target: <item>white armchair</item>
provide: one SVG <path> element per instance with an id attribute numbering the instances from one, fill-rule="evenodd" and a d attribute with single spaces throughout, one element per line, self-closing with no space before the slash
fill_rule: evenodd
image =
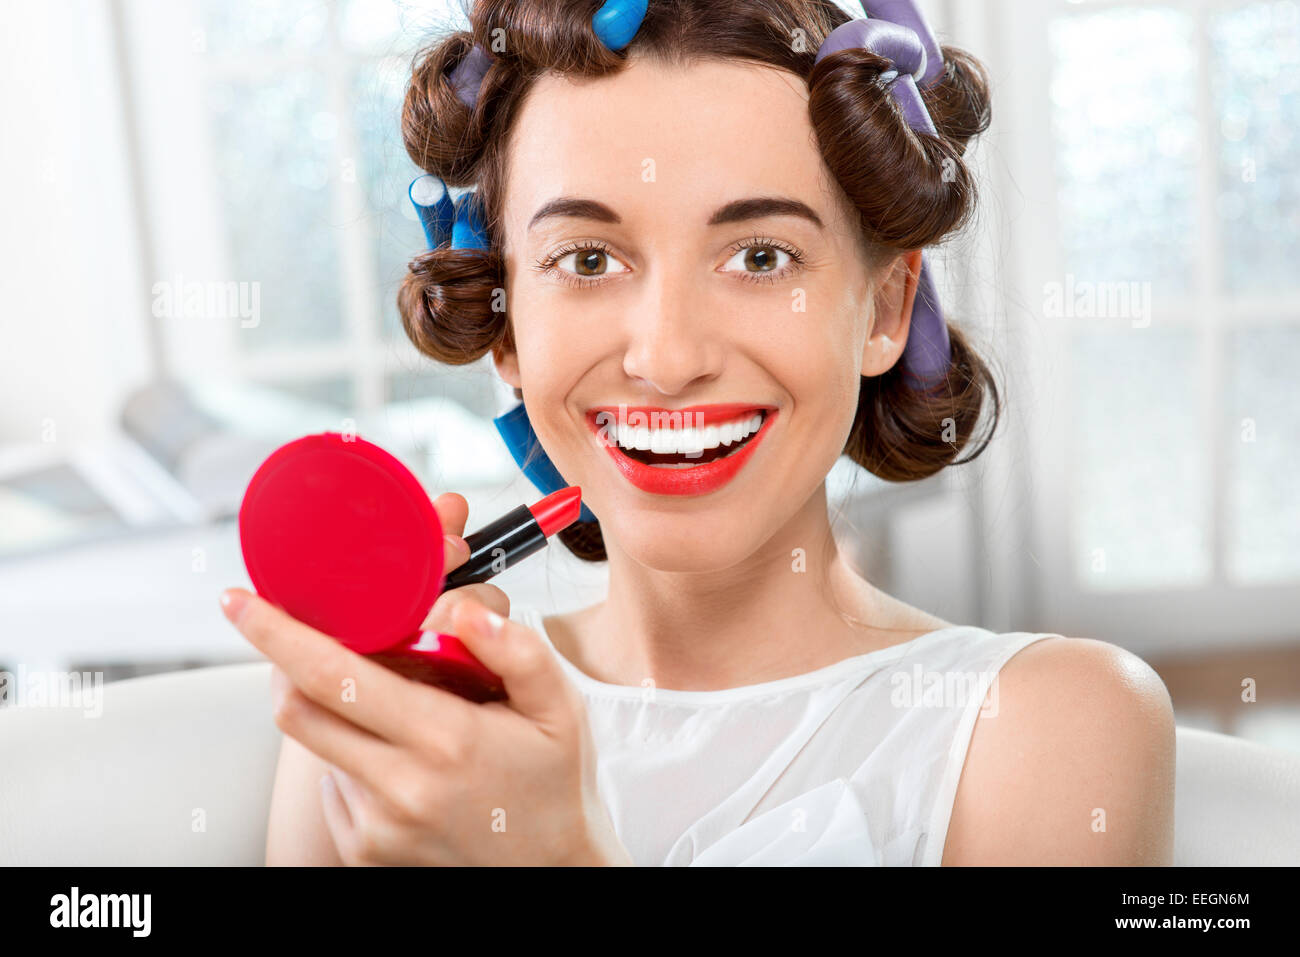
<path id="1" fill-rule="evenodd" d="M 270 715 L 268 662 L 197 669 L 110 683 L 103 687 L 102 714 L 92 718 L 75 709 L 11 708 L 0 710 L 0 865 L 254 865 L 263 863 L 268 808 L 281 736 Z M 1300 860 L 1300 756 L 1230 737 L 1181 727 L 1177 731 L 1175 865 L 1296 865 Z"/>

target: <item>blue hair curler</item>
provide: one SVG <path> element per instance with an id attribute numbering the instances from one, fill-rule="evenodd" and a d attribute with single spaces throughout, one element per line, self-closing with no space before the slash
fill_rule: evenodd
<path id="1" fill-rule="evenodd" d="M 439 248 L 451 233 L 455 215 L 454 204 L 444 183 L 436 176 L 425 174 L 414 179 L 408 189 L 408 195 L 417 212 L 429 249 Z"/>
<path id="2" fill-rule="evenodd" d="M 482 203 L 476 190 L 463 195 L 457 203 L 455 218 L 451 233 L 451 249 L 488 249 L 490 245 L 483 215 Z"/>
<path id="3" fill-rule="evenodd" d="M 545 495 L 569 486 L 545 452 L 533 429 L 524 403 L 520 402 L 512 410 L 495 418 L 494 423 L 517 464 L 537 489 Z M 579 521 L 588 523 L 597 521 L 594 515 L 583 502 L 581 509 Z"/>
<path id="4" fill-rule="evenodd" d="M 611 50 L 616 52 L 621 50 L 629 44 L 639 29 L 647 12 L 648 0 L 607 0 L 592 18 L 593 30 L 600 41 Z"/>

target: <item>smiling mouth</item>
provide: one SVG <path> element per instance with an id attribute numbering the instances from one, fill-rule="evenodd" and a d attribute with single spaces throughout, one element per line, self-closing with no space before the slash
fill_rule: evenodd
<path id="1" fill-rule="evenodd" d="M 755 454 L 778 415 L 777 407 L 727 403 L 673 410 L 619 407 L 593 408 L 586 415 L 595 441 L 604 449 L 622 477 L 643 492 L 665 495 L 704 495 L 722 488 L 731 482 Z"/>
<path id="2" fill-rule="evenodd" d="M 642 465 L 665 469 L 689 469 L 712 464 L 731 457 L 744 450 L 761 432 L 771 413 L 768 408 L 754 407 L 719 414 L 720 410 L 705 415 L 688 412 L 669 413 L 661 419 L 640 418 L 639 422 L 654 421 L 653 425 L 630 425 L 627 417 L 603 419 L 600 413 L 590 415 L 589 420 L 599 439 L 611 453 Z"/>
<path id="3" fill-rule="evenodd" d="M 709 464 L 733 456 L 751 442 L 760 429 L 766 417 L 765 410 L 756 410 L 751 416 L 704 429 L 662 430 L 644 429 L 628 430 L 619 434 L 618 451 L 634 461 L 664 469 L 687 469 Z"/>

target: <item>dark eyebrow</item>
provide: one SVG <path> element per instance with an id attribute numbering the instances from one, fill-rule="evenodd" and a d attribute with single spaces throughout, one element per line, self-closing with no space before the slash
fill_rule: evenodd
<path id="1" fill-rule="evenodd" d="M 806 204 L 798 200 L 782 197 L 757 197 L 733 201 L 716 210 L 706 224 L 712 226 L 780 215 L 801 217 L 810 221 L 820 229 L 825 227 L 819 216 Z M 528 229 L 532 230 L 541 220 L 553 217 L 582 218 L 600 222 L 619 224 L 622 218 L 609 207 L 597 201 L 571 197 L 560 197 L 549 201 L 539 208 L 530 221 Z"/>
<path id="2" fill-rule="evenodd" d="M 709 220 L 708 225 L 716 225 L 774 216 L 794 216 L 807 219 L 820 229 L 824 227 L 820 217 L 806 204 L 798 200 L 782 197 L 760 197 L 733 201 L 718 209 Z"/>
<path id="3" fill-rule="evenodd" d="M 621 223 L 621 217 L 606 205 L 596 201 L 570 197 L 560 197 L 549 201 L 539 208 L 530 221 L 528 228 L 530 232 L 536 224 L 544 219 L 552 217 L 562 217 L 583 218 L 606 223 Z"/>

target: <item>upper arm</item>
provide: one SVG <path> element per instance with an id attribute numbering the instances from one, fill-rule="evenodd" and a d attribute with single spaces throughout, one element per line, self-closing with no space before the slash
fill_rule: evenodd
<path id="1" fill-rule="evenodd" d="M 321 802 L 319 782 L 330 766 L 286 734 L 282 739 L 269 815 L 266 854 L 266 865 L 342 866 L 343 862 L 337 852 L 325 821 Z"/>
<path id="2" fill-rule="evenodd" d="M 997 679 L 997 709 L 976 722 L 954 804 L 942 862 L 946 865 L 1170 865 L 1172 861 L 1175 751 L 1175 723 L 1167 689 L 1152 669 L 1133 653 L 1101 641 L 1059 638 L 1043 639 L 1022 649 L 1005 664 Z"/>

